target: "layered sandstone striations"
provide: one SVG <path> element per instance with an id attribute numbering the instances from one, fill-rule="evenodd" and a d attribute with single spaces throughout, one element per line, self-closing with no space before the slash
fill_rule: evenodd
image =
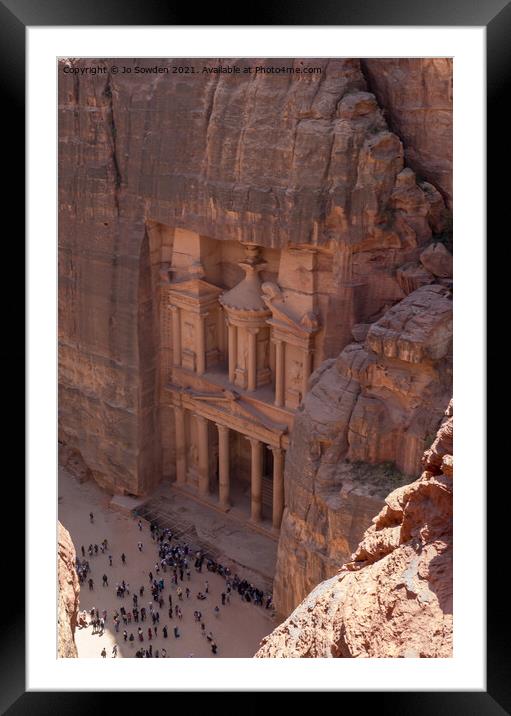
<path id="1" fill-rule="evenodd" d="M 286 620 L 262 642 L 256 657 L 322 657 L 326 658 L 383 657 L 424 657 L 435 658 L 452 656 L 452 443 L 453 435 L 451 402 L 446 413 L 447 417 L 430 449 L 425 452 L 423 460 L 424 471 L 419 479 L 390 493 L 385 500 L 385 504 L 352 556 L 336 575 L 317 586 Z"/>
<path id="2" fill-rule="evenodd" d="M 405 155 L 400 137 L 390 131 L 377 100 L 370 91 L 359 60 L 293 60 L 296 65 L 313 64 L 322 68 L 321 74 L 234 76 L 211 72 L 219 61 L 180 60 L 93 61 L 105 74 L 72 74 L 93 62 L 73 59 L 60 62 L 59 88 L 59 439 L 88 468 L 95 479 L 113 492 L 145 494 L 168 472 L 161 453 L 172 454 L 173 417 L 160 409 L 162 352 L 172 349 L 159 343 L 159 282 L 172 260 L 174 231 L 183 229 L 218 240 L 250 242 L 275 249 L 301 244 L 319 248 L 332 257 L 329 281 L 323 281 L 328 301 L 320 339 L 324 357 L 334 357 L 350 342 L 353 325 L 373 323 L 385 310 L 428 281 L 430 274 L 419 262 L 421 250 L 442 227 L 443 200 L 432 184 L 418 184 L 412 170 L 405 167 Z M 112 74 L 112 64 L 169 69 L 170 74 Z M 241 68 L 289 64 L 289 59 L 263 60 L 221 60 Z M 402 61 L 403 85 L 419 71 L 412 62 Z M 193 67 L 196 73 L 172 75 L 173 65 Z M 430 92 L 416 96 L 431 111 Z M 377 72 L 373 61 L 370 78 Z"/>
<path id="3" fill-rule="evenodd" d="M 392 488 L 409 480 L 419 469 L 422 454 L 435 433 L 452 392 L 452 294 L 448 287 L 434 284 L 421 287 L 384 313 L 380 319 L 369 326 L 356 326 L 354 333 L 361 341 L 347 346 L 336 360 L 326 361 L 311 377 L 307 396 L 296 417 L 285 469 L 286 506 L 282 523 L 274 588 L 274 599 L 278 612 L 285 617 L 315 585 L 335 573 L 355 548 L 365 527 L 382 505 L 385 497 Z"/>
<path id="4" fill-rule="evenodd" d="M 403 141 L 407 163 L 420 175 L 439 189 L 446 200 L 448 206 L 452 208 L 452 127 L 453 67 L 452 60 L 448 58 L 424 58 L 418 59 L 386 58 L 362 60 L 363 68 L 369 81 L 370 87 L 386 111 L 390 125 Z"/>
<path id="5" fill-rule="evenodd" d="M 76 571 L 76 556 L 75 549 L 68 531 L 58 522 L 58 658 L 74 658 L 78 656 L 74 638 L 74 634 L 77 622 L 79 603 L 79 594 L 80 590 L 78 577 Z"/>

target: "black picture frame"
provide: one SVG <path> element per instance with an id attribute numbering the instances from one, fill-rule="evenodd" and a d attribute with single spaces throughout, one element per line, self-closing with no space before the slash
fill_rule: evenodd
<path id="1" fill-rule="evenodd" d="M 25 214 L 24 199 L 19 187 L 24 186 L 25 106 L 25 31 L 28 26 L 133 25 L 191 25 L 192 11 L 155 0 L 21 0 L 0 0 L 0 67 L 3 95 L 3 135 L 10 153 L 8 199 L 9 211 L 18 217 L 15 237 L 10 233 L 10 266 L 24 264 L 24 250 L 20 225 Z M 257 8 L 257 25 L 354 26 L 485 26 L 487 35 L 488 136 L 502 138 L 498 153 L 488 156 L 488 177 L 498 171 L 495 156 L 502 156 L 509 144 L 508 114 L 504 111 L 511 75 L 511 3 L 506 0 L 430 0 L 426 3 L 415 1 L 350 0 L 344 1 L 316 0 L 312 3 L 262 5 Z M 497 586 L 494 594 L 488 594 L 487 655 L 487 692 L 432 692 L 356 693 L 355 698 L 364 697 L 363 705 L 370 708 L 372 703 L 379 713 L 408 714 L 494 714 L 511 713 L 511 670 L 506 635 L 507 601 Z M 25 684 L 25 603 L 20 597 L 1 613 L 0 711 L 9 714 L 87 713 L 94 709 L 115 708 L 116 694 L 89 692 L 27 692 Z M 19 387 L 24 384 L 23 352 L 19 347 L 24 345 L 23 319 L 9 310 L 4 312 L 4 329 L 18 347 L 1 351 L 3 374 L 12 377 L 13 404 L 23 407 Z M 23 551 L 23 531 L 19 520 L 24 502 L 24 484 L 17 464 L 17 479 L 9 482 L 9 505 L 17 504 L 17 547 L 2 554 L 4 575 L 21 580 L 19 558 Z M 503 182 L 488 192 L 487 215 L 496 221 L 506 203 L 504 195 L 508 182 Z M 216 3 L 201 9 L 202 26 L 244 24 L 240 22 L 220 23 L 219 8 Z M 497 544 L 504 539 L 500 520 L 488 522 L 488 544 Z M 493 517 L 497 510 L 496 502 L 503 499 L 500 485 L 497 497 L 489 493 L 488 506 Z M 239 5 L 231 15 L 224 4 L 220 11 L 227 19 L 240 18 Z M 12 290 L 3 285 L 5 306 L 12 304 Z M 488 574 L 500 566 L 491 564 L 493 550 L 489 550 Z M 20 296 L 19 275 L 15 278 L 16 292 Z M 129 694 L 133 704 L 138 703 L 137 694 Z"/>

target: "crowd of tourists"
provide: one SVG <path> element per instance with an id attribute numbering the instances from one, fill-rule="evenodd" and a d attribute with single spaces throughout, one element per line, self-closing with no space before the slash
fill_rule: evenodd
<path id="1" fill-rule="evenodd" d="M 183 618 L 182 605 L 193 596 L 201 602 L 212 601 L 208 579 L 204 579 L 202 588 L 192 594 L 191 584 L 192 568 L 196 574 L 216 573 L 225 579 L 225 587 L 220 595 L 220 601 L 210 611 L 217 620 L 220 616 L 221 608 L 230 605 L 234 593 L 242 600 L 267 609 L 272 609 L 272 594 L 267 594 L 236 574 L 232 575 L 230 569 L 188 544 L 177 541 L 171 529 L 160 527 L 154 521 L 150 525 L 150 535 L 157 548 L 158 557 L 148 574 L 150 599 L 145 607 L 141 605 L 147 588 L 142 585 L 130 592 L 130 585 L 124 579 L 114 585 L 115 595 L 121 603 L 111 614 L 114 631 L 132 649 L 139 648 L 134 652 L 135 658 L 167 658 L 167 649 L 153 649 L 152 640 L 159 637 L 167 640 L 171 634 L 175 640 L 181 638 L 179 623 Z M 109 566 L 113 567 L 113 557 L 105 538 L 100 545 L 92 544 L 87 548 L 81 547 L 81 557 L 76 558 L 76 567 L 80 583 L 84 584 L 87 580 L 90 591 L 94 591 L 94 581 L 92 577 L 90 561 L 99 554 L 107 555 Z M 82 628 L 92 625 L 92 634 L 103 635 L 108 616 L 106 609 L 101 612 L 93 606 L 89 613 L 82 611 L 78 618 L 78 626 Z M 207 631 L 205 618 L 201 610 L 196 609 L 192 614 L 202 637 L 206 640 L 213 656 L 218 653 L 218 647 L 211 630 Z M 108 582 L 108 573 L 102 575 L 102 588 L 112 587 Z M 164 592 L 169 582 L 175 587 L 174 597 L 170 589 Z M 111 658 L 117 658 L 118 647 L 115 643 Z M 124 553 L 120 555 L 120 562 L 125 566 L 127 558 Z M 144 551 L 143 543 L 139 540 L 137 547 L 139 552 Z M 138 530 L 143 532 L 143 522 L 138 518 Z M 167 623 L 161 625 L 160 621 L 173 621 L 170 629 Z M 101 652 L 103 659 L 107 656 L 105 647 Z M 94 522 L 94 514 L 89 514 L 90 522 Z"/>

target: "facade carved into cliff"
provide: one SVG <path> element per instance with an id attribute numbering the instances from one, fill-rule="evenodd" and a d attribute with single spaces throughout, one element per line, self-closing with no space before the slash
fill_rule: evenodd
<path id="1" fill-rule="evenodd" d="M 244 246 L 258 247 L 266 267 L 261 267 L 260 319 L 256 381 L 271 386 L 271 413 L 289 411 L 283 423 L 290 432 L 295 412 L 303 398 L 308 373 L 336 356 L 352 341 L 352 328 L 361 332 L 412 291 L 436 280 L 420 259 L 423 250 L 445 226 L 444 203 L 431 178 L 420 182 L 406 165 L 402 142 L 387 124 L 359 60 L 293 60 L 320 66 L 323 72 L 296 77 L 256 75 L 250 78 L 201 73 L 203 65 L 217 65 L 219 61 L 194 59 L 185 62 L 198 71 L 192 76 L 147 75 L 138 79 L 109 72 L 116 60 L 93 61 L 106 69 L 103 75 L 60 73 L 59 94 L 59 439 L 98 483 L 116 493 L 148 494 L 161 479 L 177 479 L 181 457 L 176 452 L 176 408 L 188 386 L 183 372 L 197 373 L 200 336 L 187 318 L 182 324 L 181 345 L 177 347 L 171 308 L 184 309 L 176 283 L 203 280 L 226 295 L 241 282 Z M 289 355 L 309 353 L 310 365 L 291 357 L 277 396 L 277 347 L 269 340 L 267 355 L 263 335 L 279 332 L 287 319 L 297 325 Z M 218 344 L 204 347 L 206 366 L 227 361 L 229 335 L 213 337 L 211 316 L 203 339 Z M 229 383 L 249 392 L 249 365 L 241 351 Z M 226 437 L 214 438 L 208 457 L 197 455 L 197 475 L 214 466 Z M 224 60 L 240 66 L 289 63 L 285 60 Z M 224 306 L 231 324 L 244 321 L 235 304 Z M 90 60 L 62 60 L 60 68 L 82 68 Z M 257 439 L 286 451 L 286 439 L 277 444 L 266 433 Z M 242 462 L 251 459 L 241 447 L 234 452 Z M 176 388 L 172 388 L 174 367 L 182 372 Z M 429 93 L 419 96 L 433 113 Z M 184 431 L 206 430 L 185 422 Z M 156 60 L 161 67 L 172 67 L 172 60 Z M 155 60 L 136 60 L 137 65 L 155 65 Z M 175 367 L 173 358 L 179 351 L 181 364 Z M 256 445 L 253 466 L 261 460 Z M 375 404 L 366 400 L 365 412 Z"/>
<path id="2" fill-rule="evenodd" d="M 422 462 L 423 472 L 418 480 L 395 490 L 386 497 L 384 507 L 376 517 L 350 559 L 336 575 L 318 585 L 282 624 L 262 641 L 257 657 L 302 658 L 306 657 L 341 658 L 368 657 L 418 657 L 443 658 L 452 656 L 452 495 L 453 463 L 452 454 L 453 432 L 452 403 L 450 403 L 443 423 L 431 448 L 425 451 Z"/>

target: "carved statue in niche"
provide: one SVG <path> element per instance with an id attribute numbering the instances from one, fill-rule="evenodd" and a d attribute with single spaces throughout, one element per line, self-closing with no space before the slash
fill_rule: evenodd
<path id="1" fill-rule="evenodd" d="M 192 351 L 195 349 L 194 340 L 194 327 L 192 323 L 185 320 L 183 330 L 183 339 L 182 337 L 183 347 Z"/>
<path id="2" fill-rule="evenodd" d="M 257 363 L 259 367 L 268 367 L 269 363 L 269 343 L 267 340 L 259 341 L 257 343 Z"/>
<path id="3" fill-rule="evenodd" d="M 301 387 L 302 371 L 302 366 L 301 361 L 293 360 L 290 367 L 289 374 L 290 381 L 294 386 Z"/>
<path id="4" fill-rule="evenodd" d="M 206 327 L 206 350 L 211 350 L 215 348 L 217 344 L 216 339 L 216 327 L 213 323 L 209 323 Z"/>
<path id="5" fill-rule="evenodd" d="M 191 464 L 197 466 L 199 457 L 198 453 L 198 449 L 196 445 L 192 442 L 189 452 L 191 460 Z"/>

